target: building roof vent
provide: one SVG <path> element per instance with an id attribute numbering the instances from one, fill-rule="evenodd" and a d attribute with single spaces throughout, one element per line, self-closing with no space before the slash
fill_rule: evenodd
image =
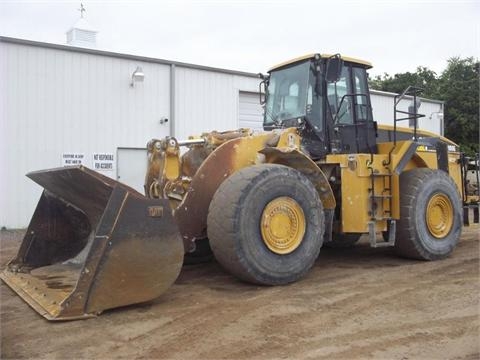
<path id="1" fill-rule="evenodd" d="M 92 48 L 96 48 L 96 37 L 97 31 L 85 20 L 84 15 L 85 9 L 81 3 L 81 8 L 78 10 L 81 12 L 81 16 L 71 29 L 66 32 L 67 40 L 68 45 L 84 47 Z"/>

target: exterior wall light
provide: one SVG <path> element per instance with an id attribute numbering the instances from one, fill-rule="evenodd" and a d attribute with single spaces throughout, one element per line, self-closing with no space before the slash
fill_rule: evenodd
<path id="1" fill-rule="evenodd" d="M 130 86 L 133 87 L 134 87 L 135 82 L 143 82 L 144 80 L 145 75 L 143 72 L 142 68 L 139 66 L 137 66 L 136 70 L 132 73 Z"/>

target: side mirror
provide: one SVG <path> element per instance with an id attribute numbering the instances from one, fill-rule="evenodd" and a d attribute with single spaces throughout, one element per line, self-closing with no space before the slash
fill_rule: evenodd
<path id="1" fill-rule="evenodd" d="M 341 58 L 340 54 L 336 54 L 331 57 L 327 60 L 326 73 L 326 81 L 330 83 L 332 83 L 337 82 L 340 78 L 342 70 L 343 65 L 343 61 Z"/>
<path id="2" fill-rule="evenodd" d="M 259 97 L 260 105 L 264 105 L 266 102 L 266 84 L 265 80 L 264 80 L 259 83 Z"/>
<path id="3" fill-rule="evenodd" d="M 261 73 L 260 72 L 257 76 L 263 80 L 259 83 L 259 97 L 260 105 L 264 105 L 266 102 L 266 94 L 269 76 L 270 75 L 264 75 Z"/>
<path id="4" fill-rule="evenodd" d="M 408 108 L 408 112 L 412 114 L 419 109 L 422 103 L 420 98 L 417 97 L 415 102 L 412 100 Z"/>
<path id="5" fill-rule="evenodd" d="M 409 127 L 417 127 L 418 125 L 418 118 L 417 114 L 419 109 L 421 105 L 421 99 L 417 97 L 415 102 L 413 99 L 408 107 L 409 123 Z"/>

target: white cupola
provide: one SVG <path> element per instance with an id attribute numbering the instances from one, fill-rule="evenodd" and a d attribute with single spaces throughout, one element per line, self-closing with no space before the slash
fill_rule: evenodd
<path id="1" fill-rule="evenodd" d="M 85 20 L 84 15 L 85 9 L 81 3 L 81 7 L 79 10 L 81 13 L 81 17 L 74 25 L 71 29 L 66 32 L 67 40 L 68 45 L 84 47 L 92 48 L 96 47 L 96 37 L 97 31 Z"/>

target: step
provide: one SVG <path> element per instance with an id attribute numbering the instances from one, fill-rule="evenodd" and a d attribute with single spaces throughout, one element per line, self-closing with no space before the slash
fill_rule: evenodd
<path id="1" fill-rule="evenodd" d="M 377 234 L 376 230 L 375 223 L 374 221 L 370 221 L 368 224 L 369 234 L 369 238 L 370 246 L 374 248 L 389 247 L 395 246 L 396 221 L 390 218 L 389 223 L 389 236 L 388 241 L 384 241 L 383 236 L 380 237 L 382 241 L 377 241 Z"/>
<path id="2" fill-rule="evenodd" d="M 385 174 L 375 173 L 371 173 L 370 176 L 373 177 L 390 177 L 393 175 L 391 174 Z"/>
<path id="3" fill-rule="evenodd" d="M 370 198 L 385 198 L 390 199 L 394 197 L 391 195 L 369 195 Z"/>
<path id="4" fill-rule="evenodd" d="M 393 219 L 394 218 L 390 217 L 386 216 L 388 217 L 374 217 L 370 219 L 373 221 L 389 221 Z"/>
<path id="5" fill-rule="evenodd" d="M 384 188 L 382 191 L 382 193 L 390 192 L 390 189 L 388 188 Z M 372 188 L 368 188 L 368 191 L 371 192 L 372 190 Z"/>

